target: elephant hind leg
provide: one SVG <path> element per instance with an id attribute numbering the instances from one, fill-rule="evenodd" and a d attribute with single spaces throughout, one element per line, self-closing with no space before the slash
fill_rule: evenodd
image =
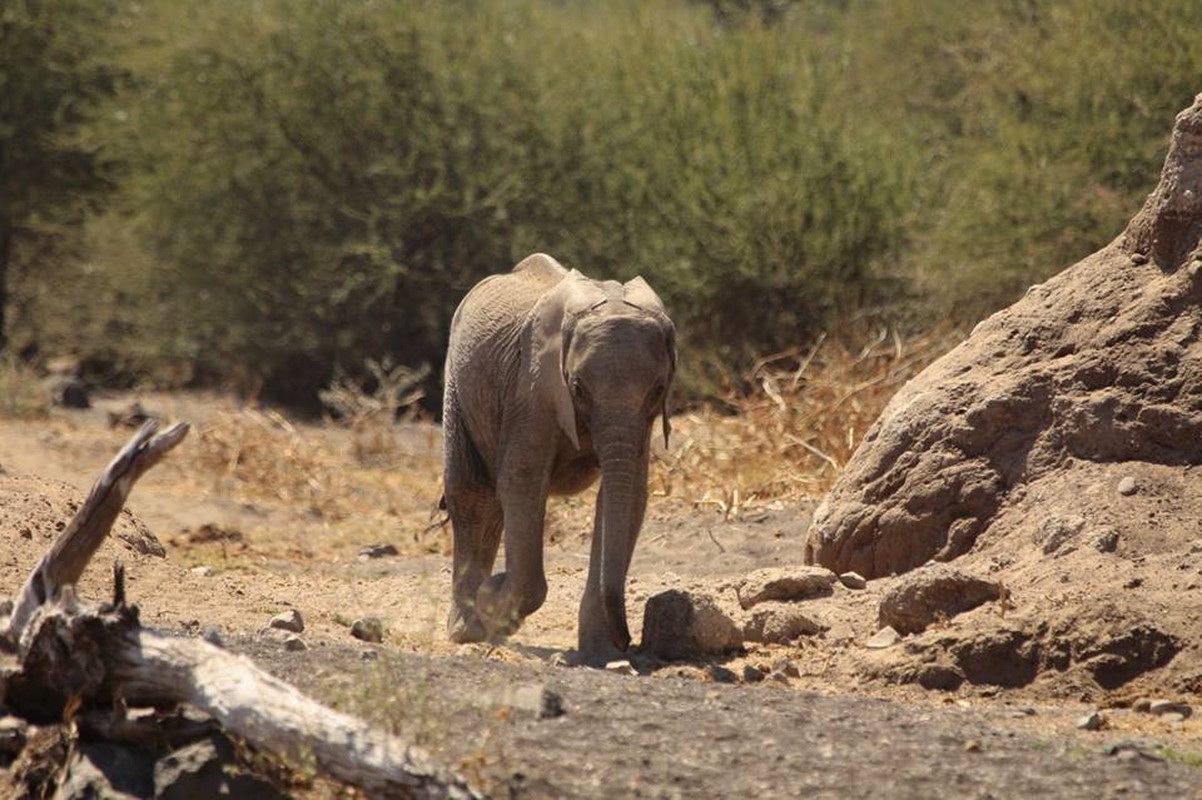
<path id="1" fill-rule="evenodd" d="M 485 470 L 483 460 L 453 408 L 449 408 L 443 419 L 446 430 L 444 483 L 445 487 L 443 501 L 451 520 L 453 535 L 452 607 L 447 622 L 448 636 L 455 642 L 482 641 L 488 636 L 480 620 L 476 600 L 478 589 L 493 568 L 502 535 L 503 517 L 501 506 Z"/>
<path id="2" fill-rule="evenodd" d="M 452 520 L 453 536 L 453 569 L 452 588 L 453 602 L 447 625 L 449 638 L 456 643 L 483 641 L 489 635 L 481 622 L 476 602 L 479 588 L 492 571 L 502 535 L 502 515 L 500 506 L 494 495 L 481 493 L 471 498 L 461 496 L 448 504 Z"/>

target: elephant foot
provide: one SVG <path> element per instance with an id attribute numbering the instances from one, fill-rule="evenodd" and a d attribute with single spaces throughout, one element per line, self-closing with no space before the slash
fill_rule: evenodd
<path id="1" fill-rule="evenodd" d="M 457 608 L 453 608 L 448 619 L 447 628 L 450 641 L 460 644 L 486 641 L 488 637 L 487 631 L 475 613 L 469 611 L 465 612 Z"/>
<path id="2" fill-rule="evenodd" d="M 502 572 L 491 576 L 482 583 L 477 593 L 476 608 L 480 620 L 489 640 L 497 640 L 510 636 L 519 629 L 524 617 L 521 611 L 521 602 L 506 574 Z"/>

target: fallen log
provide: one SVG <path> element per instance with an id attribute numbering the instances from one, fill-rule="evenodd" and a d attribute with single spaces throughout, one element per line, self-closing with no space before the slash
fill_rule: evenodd
<path id="1" fill-rule="evenodd" d="M 7 624 L 0 620 L 0 704 L 33 720 L 54 721 L 111 708 L 109 730 L 151 734 L 122 720 L 126 708 L 144 706 L 163 708 L 190 705 L 257 750 L 279 754 L 294 763 L 311 762 L 320 773 L 364 789 L 374 797 L 471 798 L 479 796 L 461 776 L 435 765 L 425 752 L 354 717 L 330 709 L 256 667 L 253 662 L 203 641 L 173 638 L 140 628 L 136 606 L 125 604 L 122 568 L 116 568 L 113 603 L 91 608 L 77 601 L 73 586 L 111 528 L 135 481 L 185 437 L 188 426 L 180 424 L 155 437 L 156 422 L 146 423 L 103 472 L 77 514 L 29 576 L 17 596 Z"/>

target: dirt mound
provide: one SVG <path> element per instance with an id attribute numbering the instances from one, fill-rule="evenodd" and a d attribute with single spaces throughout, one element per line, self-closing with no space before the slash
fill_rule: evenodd
<path id="1" fill-rule="evenodd" d="M 906 643 L 905 657 L 888 659 L 875 674 L 946 688 L 965 681 L 1012 686 L 1045 679 L 1115 688 L 1170 663 L 1180 691 L 1197 691 L 1202 679 L 1194 611 L 1202 597 L 1199 563 L 1202 506 L 1202 309 L 1202 100 L 1179 115 L 1159 185 L 1120 237 L 979 325 L 965 342 L 914 379 L 894 397 L 817 513 L 806 542 L 806 562 L 874 577 L 903 573 L 932 560 L 949 561 L 1007 587 L 1000 606 L 963 615 Z"/>

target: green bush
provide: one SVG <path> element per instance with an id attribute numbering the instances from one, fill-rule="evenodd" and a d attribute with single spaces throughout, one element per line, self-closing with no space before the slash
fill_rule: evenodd
<path id="1" fill-rule="evenodd" d="M 1202 3 L 1013 0 L 971 5 L 943 0 L 776 2 L 661 2 L 269 0 L 131 3 L 113 0 L 120 93 L 86 129 L 106 163 L 120 164 L 113 203 L 90 222 L 85 259 L 51 269 L 25 314 L 55 349 L 99 350 L 124 373 L 156 374 L 166 380 L 262 382 L 269 397 L 310 404 L 333 375 L 363 376 L 367 360 L 438 367 L 454 306 L 474 282 L 539 249 L 600 278 L 647 277 L 679 325 L 686 388 L 696 395 L 766 353 L 796 348 L 862 314 L 920 310 L 915 324 L 976 319 L 1115 236 L 1155 181 L 1173 114 L 1190 101 L 1202 63 L 1190 37 L 1202 21 Z"/>

